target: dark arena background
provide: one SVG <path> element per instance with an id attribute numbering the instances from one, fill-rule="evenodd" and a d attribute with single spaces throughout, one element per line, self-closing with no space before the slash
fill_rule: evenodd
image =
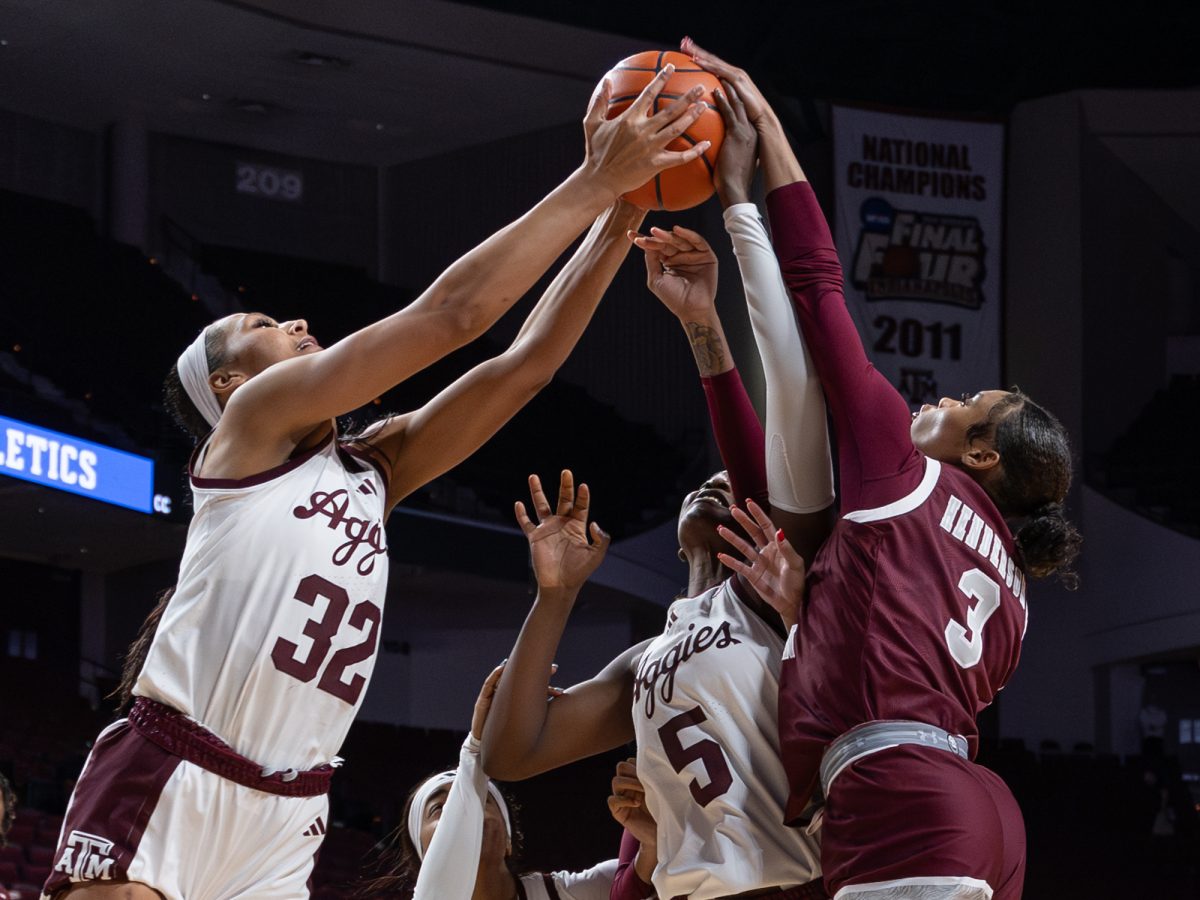
<path id="1" fill-rule="evenodd" d="M 676 47 L 684 33 L 751 72 L 778 111 L 841 243 L 852 191 L 893 191 L 887 217 L 917 209 L 930 193 L 986 193 L 997 224 L 984 238 L 990 262 L 976 270 L 989 325 L 955 331 L 946 294 L 905 298 L 906 314 L 877 297 L 883 278 L 864 276 L 870 352 L 916 401 L 990 386 L 938 374 L 939 358 L 987 357 L 981 371 L 1022 388 L 1059 414 L 1072 436 L 1078 474 L 1067 504 L 1085 539 L 1078 592 L 1035 583 L 1019 672 L 981 720 L 981 761 L 1005 778 L 1023 809 L 1029 840 L 1025 898 L 1200 897 L 1200 59 L 1196 5 L 848 2 L 630 3 L 248 0 L 0 0 L 0 454 L 0 768 L 18 792 L 17 816 L 0 855 L 0 883 L 14 897 L 34 897 L 49 871 L 63 810 L 91 743 L 112 717 L 122 657 L 159 592 L 174 584 L 191 508 L 183 471 L 191 444 L 162 409 L 161 379 L 205 323 L 237 310 L 303 318 L 326 344 L 409 303 L 450 261 L 535 203 L 582 158 L 581 117 L 594 84 L 616 60 L 645 49 Z M 560 684 L 586 679 L 624 648 L 662 629 L 663 610 L 686 585 L 673 531 L 680 498 L 720 466 L 690 350 L 676 322 L 646 290 L 643 263 L 631 253 L 578 347 L 553 382 L 482 450 L 399 506 L 386 527 L 392 567 L 373 683 L 343 751 L 314 897 L 347 897 L 375 843 L 397 825 L 407 790 L 425 774 L 454 764 L 481 680 L 508 653 L 533 596 L 525 540 L 510 515 L 531 471 L 549 479 L 568 465 L 593 488 L 595 516 L 615 537 L 607 560 L 583 593 L 558 654 Z M 630 747 L 509 787 L 522 808 L 527 868 L 578 869 L 615 855 L 620 832 L 605 806 L 614 767 Z M 721 257 L 719 301 L 736 360 L 757 402 L 763 381 L 717 199 L 682 214 L 652 213 L 652 224 L 682 223 L 708 236 Z M 508 345 L 533 301 L 527 298 L 485 336 L 353 414 L 355 424 L 419 405 L 453 377 Z M 916 180 L 932 163 L 916 148 L 965 123 L 993 125 L 994 162 L 942 160 L 985 181 Z M 19 468 L 20 451 L 50 440 L 124 473 L 119 490 L 99 491 L 81 463 L 69 481 Z M 864 113 L 906 116 L 905 140 L 837 143 Z"/>

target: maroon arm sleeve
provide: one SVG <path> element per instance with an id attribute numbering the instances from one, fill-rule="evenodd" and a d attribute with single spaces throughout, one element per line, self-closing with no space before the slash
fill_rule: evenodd
<path id="1" fill-rule="evenodd" d="M 741 505 L 748 497 L 769 511 L 765 451 L 765 439 L 762 425 L 750 401 L 738 371 L 734 368 L 718 375 L 701 378 L 714 435 L 723 461 L 728 473 L 735 501 Z"/>
<path id="2" fill-rule="evenodd" d="M 643 900 L 656 895 L 653 886 L 643 881 L 637 873 L 634 865 L 640 846 L 639 842 L 628 830 L 624 830 L 622 837 L 618 859 L 618 866 L 610 892 L 610 900 Z"/>
<path id="3" fill-rule="evenodd" d="M 922 459 L 910 439 L 911 414 L 899 392 L 871 365 L 845 302 L 842 269 L 825 219 L 808 182 L 798 182 L 773 190 L 766 199 L 775 250 L 831 413 L 839 454 L 839 495 L 843 512 L 886 505 L 913 491 L 923 475 Z"/>

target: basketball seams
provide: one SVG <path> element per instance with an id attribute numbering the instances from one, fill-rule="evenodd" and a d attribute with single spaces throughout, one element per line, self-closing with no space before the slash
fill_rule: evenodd
<path id="1" fill-rule="evenodd" d="M 711 93 L 717 87 L 715 79 L 692 60 L 674 51 L 657 51 L 649 50 L 626 58 L 611 69 L 608 75 L 615 95 L 607 103 L 606 117 L 611 118 L 622 113 L 641 93 L 648 82 L 668 64 L 676 66 L 671 81 L 648 105 L 647 115 L 653 115 L 665 109 L 672 102 L 682 99 L 694 85 L 701 85 L 706 93 L 696 101 L 702 105 L 700 114 L 687 130 L 669 143 L 667 150 L 680 151 L 695 146 L 703 140 L 710 140 L 714 146 L 688 164 L 661 172 L 636 190 L 625 195 L 628 200 L 644 208 L 664 211 L 685 209 L 700 203 L 711 194 L 715 163 L 723 135 L 722 120 Z M 708 192 L 699 193 L 702 182 L 708 182 Z"/>

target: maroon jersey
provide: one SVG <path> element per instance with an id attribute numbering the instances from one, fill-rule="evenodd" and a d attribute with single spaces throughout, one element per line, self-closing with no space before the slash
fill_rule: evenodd
<path id="1" fill-rule="evenodd" d="M 991 702 L 1015 669 L 1027 620 L 1024 577 L 1013 561 L 1013 537 L 989 496 L 966 473 L 923 456 L 910 441 L 911 416 L 901 396 L 869 363 L 844 302 L 841 268 L 824 218 L 808 184 L 801 182 L 773 191 L 767 202 L 776 251 L 830 409 L 839 448 L 841 520 L 809 569 L 807 599 L 798 628 L 786 652 L 781 677 L 779 715 L 781 750 L 790 781 L 789 821 L 799 816 L 816 784 L 822 754 L 829 743 L 856 725 L 875 720 L 900 719 L 925 722 L 968 737 L 972 758 L 977 750 L 976 715 Z"/>

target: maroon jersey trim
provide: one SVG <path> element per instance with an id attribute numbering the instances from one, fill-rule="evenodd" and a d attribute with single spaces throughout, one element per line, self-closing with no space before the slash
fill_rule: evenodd
<path id="1" fill-rule="evenodd" d="M 900 516 L 908 513 L 918 508 L 929 498 L 936 487 L 940 475 L 941 465 L 936 459 L 926 458 L 925 472 L 921 481 L 913 491 L 900 499 L 881 507 L 853 511 L 842 516 L 847 520 L 858 523 L 867 523 Z"/>
<path id="2" fill-rule="evenodd" d="M 103 732 L 93 748 L 75 789 L 64 821 L 52 871 L 43 888 L 45 894 L 51 896 L 78 881 L 104 880 L 114 882 L 126 881 L 128 867 L 136 855 L 143 835 L 166 784 L 182 760 L 143 738 L 127 721 L 121 721 Z"/>
<path id="3" fill-rule="evenodd" d="M 257 486 L 277 478 L 299 467 L 325 448 L 333 439 L 335 430 L 331 429 L 316 446 L 278 465 L 258 474 L 239 479 L 211 478 L 202 477 L 195 474 L 194 469 L 199 454 L 205 444 L 199 445 L 193 453 L 188 465 L 188 475 L 193 486 L 204 489 L 236 489 Z"/>

